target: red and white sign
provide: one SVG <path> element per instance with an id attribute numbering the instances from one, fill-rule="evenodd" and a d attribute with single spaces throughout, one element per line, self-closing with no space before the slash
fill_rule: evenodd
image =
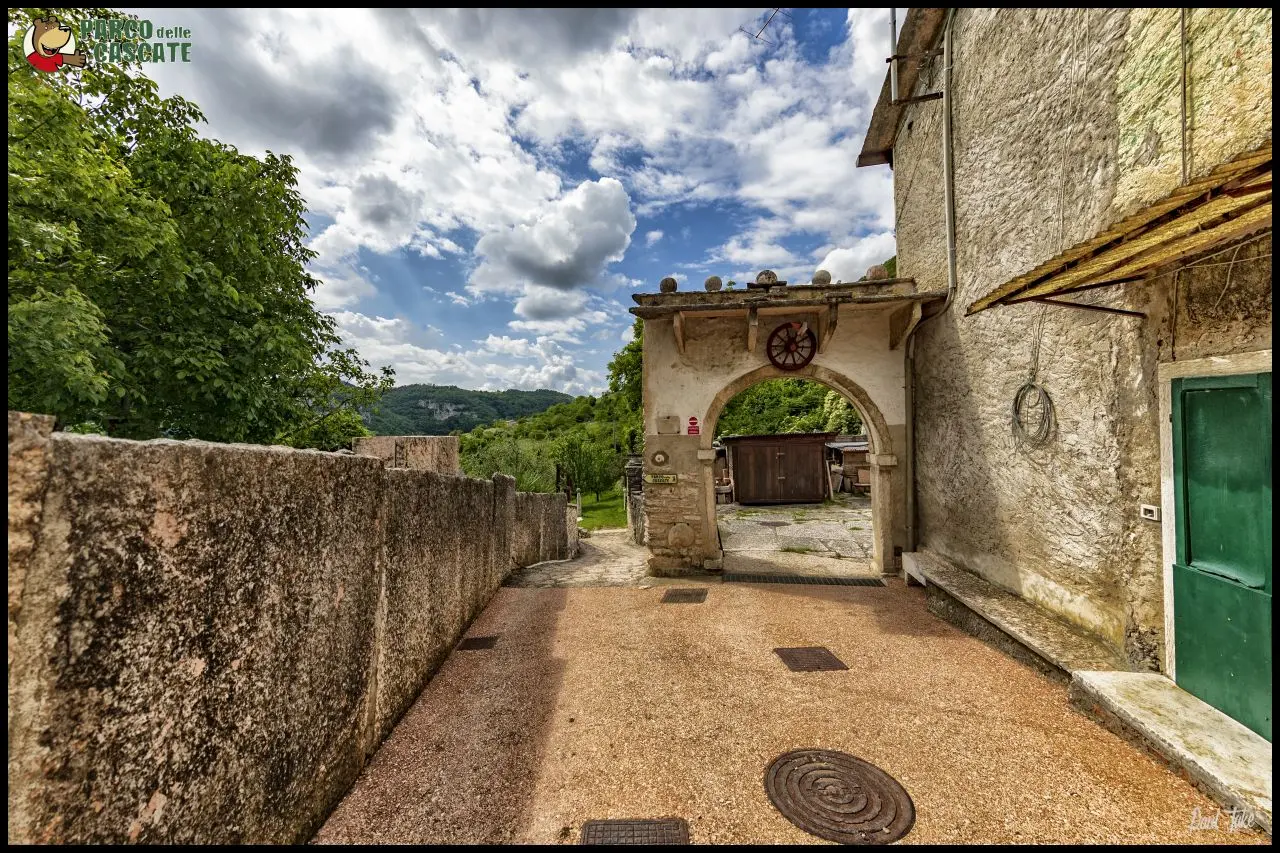
<path id="1" fill-rule="evenodd" d="M 688 420 L 688 426 L 687 435 L 700 435 L 700 426 L 697 417 L 691 417 Z"/>

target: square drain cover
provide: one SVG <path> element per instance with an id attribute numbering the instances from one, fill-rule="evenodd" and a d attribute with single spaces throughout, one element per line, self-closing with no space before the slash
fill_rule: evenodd
<path id="1" fill-rule="evenodd" d="M 704 603 L 707 593 L 707 588 L 671 588 L 666 591 L 661 600 L 661 603 Z"/>
<path id="2" fill-rule="evenodd" d="M 847 666 L 825 647 L 801 647 L 799 648 L 775 648 L 775 652 L 783 661 L 791 671 L 798 672 L 848 670 Z"/>
<path id="3" fill-rule="evenodd" d="M 480 650 L 493 648 L 499 637 L 494 635 L 492 636 L 487 636 L 469 637 L 462 640 L 457 647 L 458 650 Z"/>
<path id="4" fill-rule="evenodd" d="M 592 844 L 690 844 L 687 822 L 683 819 L 643 819 L 597 820 L 587 821 L 583 826 L 580 843 L 585 845 Z"/>

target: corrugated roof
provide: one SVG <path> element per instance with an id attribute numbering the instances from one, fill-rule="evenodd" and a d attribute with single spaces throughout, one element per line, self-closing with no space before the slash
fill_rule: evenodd
<path id="1" fill-rule="evenodd" d="M 869 448 L 869 442 L 865 440 L 860 441 L 827 442 L 825 447 L 841 450 L 847 449 L 854 450 L 864 450 Z"/>
<path id="2" fill-rule="evenodd" d="M 997 288 L 968 306 L 967 316 L 997 305 L 1029 301 L 1101 286 L 1129 282 L 1159 274 L 1161 269 L 1230 241 L 1272 227 L 1272 155 L 1270 143 L 1222 164 L 1205 176 L 1180 187 L 1158 201 Z"/>

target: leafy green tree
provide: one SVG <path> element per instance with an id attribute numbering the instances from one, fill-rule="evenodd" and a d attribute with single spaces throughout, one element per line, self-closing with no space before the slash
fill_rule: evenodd
<path id="1" fill-rule="evenodd" d="M 837 391 L 829 391 L 824 398 L 823 405 L 824 431 L 842 434 L 860 434 L 862 427 L 862 421 L 855 407 Z"/>
<path id="2" fill-rule="evenodd" d="M 594 494 L 598 501 L 602 492 L 610 490 L 621 476 L 621 456 L 611 448 L 591 439 L 582 432 L 575 431 L 565 436 L 556 443 L 556 461 L 568 476 L 575 489 Z"/>
<path id="3" fill-rule="evenodd" d="M 462 469 L 472 477 L 488 478 L 498 472 L 514 477 L 518 491 L 535 492 L 551 492 L 555 487 L 555 464 L 545 443 L 518 441 L 508 435 L 483 443 L 465 443 L 461 456 Z"/>
<path id="4" fill-rule="evenodd" d="M 716 435 L 750 435 L 824 431 L 826 419 L 822 406 L 828 389 L 819 383 L 802 379 L 773 379 L 763 381 L 745 390 L 733 398 L 725 407 L 716 423 Z"/>
<path id="5" fill-rule="evenodd" d="M 8 140 L 9 407 L 55 414 L 64 425 L 88 425 L 125 438 L 192 437 L 224 441 L 275 442 L 332 449 L 367 431 L 353 413 L 372 406 L 393 381 L 389 367 L 376 376 L 352 349 L 343 349 L 333 319 L 317 312 L 308 295 L 319 283 L 305 271 L 313 255 L 305 246 L 304 202 L 296 191 L 296 170 L 289 157 L 269 153 L 261 160 L 197 135 L 192 125 L 204 120 L 196 105 L 179 97 L 162 98 L 136 62 L 92 62 L 80 71 L 45 74 L 30 67 L 22 53 L 22 37 L 31 17 L 53 14 L 77 32 L 80 19 L 131 17 L 106 9 L 10 10 Z"/>

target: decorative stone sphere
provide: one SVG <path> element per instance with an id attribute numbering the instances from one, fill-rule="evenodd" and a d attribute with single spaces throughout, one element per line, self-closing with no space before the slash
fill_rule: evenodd
<path id="1" fill-rule="evenodd" d="M 708 292 L 716 292 L 720 290 L 723 283 L 720 277 L 713 275 L 706 279 L 704 286 Z"/>
<path id="2" fill-rule="evenodd" d="M 769 285 L 776 284 L 778 280 L 775 272 L 771 270 L 766 269 L 759 272 L 756 278 L 756 284 Z"/>
<path id="3" fill-rule="evenodd" d="M 671 293 L 677 291 L 677 282 L 675 278 L 671 277 L 664 277 L 660 283 L 660 291 L 663 293 Z"/>
<path id="4" fill-rule="evenodd" d="M 827 270 L 820 269 L 814 274 L 811 284 L 821 286 L 830 284 L 832 280 L 832 276 Z"/>
<path id="5" fill-rule="evenodd" d="M 888 272 L 885 266 L 877 264 L 869 268 L 866 274 L 866 278 L 869 280 L 881 280 L 889 278 Z"/>

